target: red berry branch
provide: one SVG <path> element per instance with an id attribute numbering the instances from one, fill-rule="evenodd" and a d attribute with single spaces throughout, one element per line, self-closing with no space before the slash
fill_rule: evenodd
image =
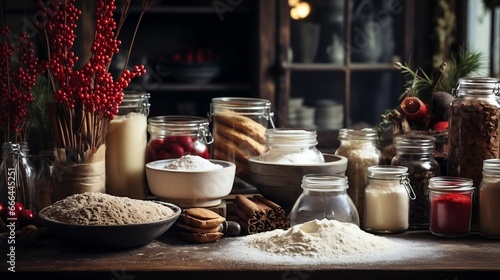
<path id="1" fill-rule="evenodd" d="M 43 72 L 44 70 L 35 54 L 32 43 L 29 37 L 26 33 L 22 33 L 21 36 L 15 36 L 7 26 L 3 26 L 0 31 L 0 126 L 4 131 L 4 142 L 26 142 L 28 137 L 30 125 L 27 118 L 29 105 L 34 101 L 32 90 L 35 85 L 37 74 Z"/>
<path id="2" fill-rule="evenodd" d="M 125 70 L 116 78 L 108 71 L 113 55 L 119 52 L 121 41 L 117 38 L 127 12 L 131 1 L 123 1 L 121 9 L 122 13 L 117 26 L 114 16 L 117 8 L 114 0 L 97 0 L 95 4 L 95 27 L 94 40 L 90 49 L 90 58 L 81 69 L 74 69 L 78 58 L 72 50 L 76 36 L 75 31 L 81 11 L 75 6 L 75 0 L 51 0 L 50 4 L 41 0 L 35 0 L 43 18 L 48 19 L 41 26 L 41 33 L 46 46 L 48 61 L 48 75 L 54 91 L 54 103 L 49 108 L 49 115 L 53 116 L 51 127 L 57 147 L 72 153 L 71 157 L 77 162 L 83 162 L 87 151 L 95 151 L 104 143 L 109 122 L 114 118 L 123 99 L 123 90 L 127 88 L 133 79 L 146 73 L 143 65 L 137 65 Z M 151 0 L 143 0 L 149 3 Z"/>

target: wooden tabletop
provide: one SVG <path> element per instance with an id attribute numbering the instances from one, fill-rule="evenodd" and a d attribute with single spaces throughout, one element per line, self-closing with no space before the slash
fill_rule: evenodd
<path id="1" fill-rule="evenodd" d="M 58 238 L 51 238 L 38 242 L 34 247 L 18 246 L 15 252 L 15 274 L 7 272 L 6 258 L 8 249 L 4 243 L 1 247 L 0 279 L 10 279 L 3 276 L 33 277 L 51 279 L 182 279 L 344 279 L 365 277 L 371 279 L 500 279 L 500 240 L 489 239 L 474 233 L 463 239 L 450 239 L 436 237 L 426 231 L 411 231 L 401 234 L 385 236 L 403 242 L 409 242 L 416 245 L 398 256 L 387 259 L 379 260 L 370 257 L 353 262 L 339 260 L 317 263 L 313 260 L 302 257 L 291 261 L 284 260 L 278 255 L 260 259 L 257 255 L 250 258 L 246 248 L 238 244 L 242 237 L 224 237 L 215 243 L 197 244 L 187 243 L 168 232 L 159 238 L 146 245 L 136 248 L 121 250 L 111 250 L 78 245 Z"/>

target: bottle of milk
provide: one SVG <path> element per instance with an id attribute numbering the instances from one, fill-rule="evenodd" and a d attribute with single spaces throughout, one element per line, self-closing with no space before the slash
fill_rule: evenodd
<path id="1" fill-rule="evenodd" d="M 119 107 L 119 112 L 110 123 L 106 139 L 106 193 L 113 195 L 138 199 L 145 199 L 147 195 L 147 190 L 145 173 L 147 134 L 147 119 L 149 112 L 150 104 L 149 102 L 150 94 L 144 92 L 139 91 L 135 92 L 124 92 L 124 97 L 122 102 Z"/>

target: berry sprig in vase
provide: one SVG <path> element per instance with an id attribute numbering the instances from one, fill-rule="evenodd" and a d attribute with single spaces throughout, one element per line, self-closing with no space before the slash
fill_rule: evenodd
<path id="1" fill-rule="evenodd" d="M 134 78 L 139 77 L 145 73 L 144 65 L 137 65 L 122 71 L 118 77 L 114 77 L 108 69 L 114 54 L 118 54 L 121 43 L 118 37 L 122 25 L 126 18 L 130 1 L 122 1 L 120 14 L 114 0 L 95 0 L 95 11 L 94 40 L 91 45 L 89 60 L 80 68 L 75 67 L 78 57 L 72 50 L 76 36 L 75 30 L 82 11 L 75 6 L 75 0 L 58 0 L 46 1 L 38 0 L 37 3 L 41 17 L 47 20 L 39 26 L 43 42 L 47 46 L 48 76 L 53 93 L 53 102 L 48 104 L 49 121 L 57 153 L 57 158 L 54 168 L 56 180 L 51 201 L 55 202 L 70 195 L 89 191 L 98 192 L 105 192 L 105 164 L 106 136 L 110 121 L 114 118 L 123 99 L 123 92 Z M 144 0 L 141 16 L 152 5 L 154 1 Z M 114 17 L 119 14 L 118 24 Z"/>
<path id="2" fill-rule="evenodd" d="M 44 72 L 44 68 L 35 55 L 32 42 L 26 33 L 12 34 L 8 26 L 2 26 L 0 30 L 0 127 L 3 134 L 2 157 L 0 168 L 0 204 L 3 209 L 1 213 L 1 221 L 6 224 L 14 224 L 19 225 L 18 220 L 19 215 L 33 215 L 32 209 L 35 210 L 35 181 L 36 171 L 28 156 L 29 151 L 28 138 L 32 121 L 29 117 L 29 106 L 33 103 L 34 99 L 32 91 L 35 85 L 37 75 Z M 19 205 L 27 211 L 21 213 Z"/>

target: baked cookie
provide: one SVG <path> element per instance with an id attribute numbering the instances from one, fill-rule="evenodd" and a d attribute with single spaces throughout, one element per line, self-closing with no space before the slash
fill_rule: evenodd
<path id="1" fill-rule="evenodd" d="M 232 112 L 227 113 L 214 115 L 214 119 L 216 123 L 217 122 L 216 126 L 222 124 L 249 136 L 253 139 L 262 144 L 265 144 L 265 137 L 266 127 L 259 123 L 245 116 Z"/>
<path id="2" fill-rule="evenodd" d="M 186 241 L 196 243 L 205 243 L 214 242 L 220 239 L 223 235 L 224 234 L 220 232 L 202 233 L 184 232 L 180 232 L 179 234 L 180 238 L 181 238 Z"/>

